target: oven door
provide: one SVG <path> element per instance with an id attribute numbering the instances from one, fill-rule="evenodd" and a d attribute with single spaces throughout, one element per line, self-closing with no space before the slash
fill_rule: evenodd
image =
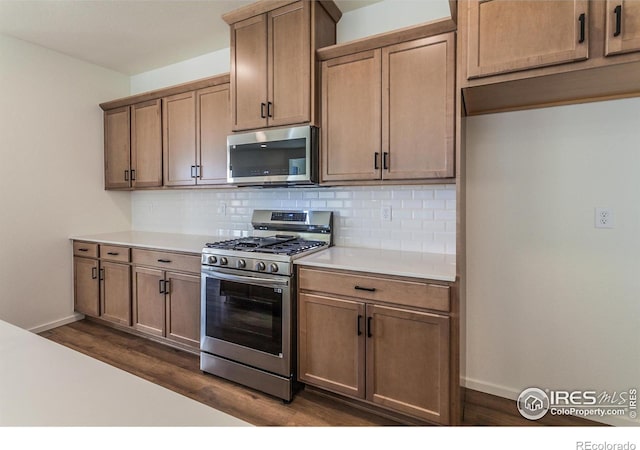
<path id="1" fill-rule="evenodd" d="M 291 293 L 289 277 L 267 275 L 207 268 L 203 267 L 201 289 L 201 350 L 205 352 L 277 374 L 287 376 L 291 375 Z"/>

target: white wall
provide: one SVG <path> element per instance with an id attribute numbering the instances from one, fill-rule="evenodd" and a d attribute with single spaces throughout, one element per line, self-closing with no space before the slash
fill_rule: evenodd
<path id="1" fill-rule="evenodd" d="M 68 238 L 72 235 L 130 228 L 130 199 L 128 193 L 104 192 L 103 187 L 103 130 L 102 113 L 98 103 L 128 95 L 128 77 L 13 38 L 0 36 L 0 201 L 3 210 L 0 216 L 0 318 L 24 328 L 37 328 L 69 319 L 73 314 L 71 247 Z"/>
<path id="2" fill-rule="evenodd" d="M 387 0 L 345 13 L 337 24 L 337 43 L 342 43 L 366 37 L 373 34 L 382 33 L 450 16 L 450 10 L 448 0 Z"/>
<path id="3" fill-rule="evenodd" d="M 639 123 L 640 98 L 467 118 L 467 387 L 515 399 L 525 387 L 618 391 L 636 387 L 640 381 L 640 363 L 638 321 L 640 317 L 640 176 L 640 130 Z M 594 207 L 611 207 L 615 216 L 615 229 L 595 229 L 594 224 Z M 626 423 L 622 420 L 605 420 L 609 423 Z"/>

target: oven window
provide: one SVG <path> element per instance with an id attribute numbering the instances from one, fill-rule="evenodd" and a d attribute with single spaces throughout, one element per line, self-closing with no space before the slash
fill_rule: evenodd
<path id="1" fill-rule="evenodd" d="M 206 335 L 211 337 L 275 355 L 282 354 L 282 289 L 270 288 L 241 283 L 219 280 L 212 278 L 206 278 Z"/>

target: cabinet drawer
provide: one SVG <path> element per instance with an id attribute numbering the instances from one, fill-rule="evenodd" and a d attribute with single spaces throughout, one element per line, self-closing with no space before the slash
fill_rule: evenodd
<path id="1" fill-rule="evenodd" d="M 130 262 L 130 248 L 126 247 L 115 246 L 107 245 L 100 245 L 100 258 L 104 260 L 123 262 Z"/>
<path id="2" fill-rule="evenodd" d="M 192 255 L 149 250 L 132 249 L 132 262 L 137 265 L 141 265 L 155 267 L 163 269 L 195 273 L 200 273 L 201 264 L 200 255 Z"/>
<path id="3" fill-rule="evenodd" d="M 361 299 L 385 302 L 448 312 L 450 308 L 450 290 L 449 286 L 430 284 L 426 282 L 412 281 L 357 274 L 300 268 L 298 281 L 300 289 L 361 298 Z"/>
<path id="4" fill-rule="evenodd" d="M 73 252 L 74 256 L 79 256 L 97 258 L 98 256 L 98 244 L 92 243 L 73 241 Z"/>

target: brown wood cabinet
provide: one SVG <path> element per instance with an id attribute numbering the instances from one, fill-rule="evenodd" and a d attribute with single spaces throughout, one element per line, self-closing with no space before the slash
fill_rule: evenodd
<path id="1" fill-rule="evenodd" d="M 74 310 L 83 314 L 95 317 L 98 317 L 100 313 L 100 283 L 98 277 L 98 271 L 99 267 L 98 260 L 84 257 L 74 256 L 73 260 L 74 280 Z"/>
<path id="2" fill-rule="evenodd" d="M 179 94 L 163 98 L 163 153 L 165 186 L 209 185 L 226 183 L 226 169 L 227 165 L 226 146 L 227 135 L 231 133 L 230 122 L 229 83 Z"/>
<path id="3" fill-rule="evenodd" d="M 335 25 L 341 14 L 333 2 L 292 1 L 288 2 L 260 2 L 257 7 L 251 5 L 222 16 L 231 28 L 231 100 L 232 129 L 236 131 L 310 122 L 316 122 L 315 100 L 316 68 L 315 49 L 335 43 Z"/>
<path id="4" fill-rule="evenodd" d="M 73 241 L 74 255 L 74 310 L 93 317 L 98 317 L 105 320 L 127 326 L 131 325 L 131 290 L 130 249 L 126 247 L 106 245 L 101 245 L 93 243 Z"/>
<path id="5" fill-rule="evenodd" d="M 229 76 L 226 74 L 112 101 L 100 105 L 104 111 L 105 155 L 105 189 L 131 189 L 199 185 L 217 185 L 226 184 L 226 136 L 231 133 L 230 119 Z"/>
<path id="6" fill-rule="evenodd" d="M 127 326 L 131 325 L 131 269 L 129 264 L 101 261 L 100 264 L 100 287 L 101 311 L 100 318 Z"/>
<path id="7" fill-rule="evenodd" d="M 486 0 L 469 2 L 468 54 L 467 76 L 472 78 L 565 63 L 588 58 L 589 41 L 587 16 L 589 0 L 521 1 Z"/>
<path id="8" fill-rule="evenodd" d="M 104 117 L 105 157 L 105 189 L 127 189 L 139 187 L 158 187 L 162 185 L 162 146 L 161 123 L 161 108 L 159 100 L 155 100 L 129 106 L 121 107 L 111 110 L 105 110 Z"/>
<path id="9" fill-rule="evenodd" d="M 164 268 L 188 269 L 191 265 L 191 259 L 197 261 L 199 270 L 199 256 L 134 249 L 133 256 L 133 327 L 139 331 L 194 348 L 199 348 L 200 340 L 200 274 L 175 272 Z"/>
<path id="10" fill-rule="evenodd" d="M 450 401 L 455 398 L 451 379 L 452 345 L 449 309 L 449 287 L 415 280 L 381 277 L 376 275 L 299 267 L 298 328 L 298 377 L 302 382 L 428 421 L 444 424 L 452 423 Z M 416 303 L 439 307 L 444 313 L 412 308 Z M 390 282 L 392 287 L 385 289 L 381 287 Z M 404 305 L 406 297 L 414 297 L 408 303 Z"/>
<path id="11" fill-rule="evenodd" d="M 640 6 L 635 1 L 590 0 L 542 1 L 461 0 L 457 3 L 458 15 L 458 81 L 464 95 L 463 108 L 466 115 L 473 115 L 637 96 L 640 90 Z"/>
<path id="12" fill-rule="evenodd" d="M 607 0 L 606 5 L 606 44 L 605 55 L 613 55 L 640 51 L 640 2 L 631 0 Z"/>
<path id="13" fill-rule="evenodd" d="M 455 176 L 454 165 L 455 33 L 446 33 L 327 59 L 322 62 L 322 111 L 323 115 L 321 161 L 321 181 L 325 183 L 340 181 L 419 180 L 450 178 Z M 351 51 L 354 47 L 346 46 L 345 52 Z M 337 52 L 333 48 L 328 54 L 332 55 Z"/>

